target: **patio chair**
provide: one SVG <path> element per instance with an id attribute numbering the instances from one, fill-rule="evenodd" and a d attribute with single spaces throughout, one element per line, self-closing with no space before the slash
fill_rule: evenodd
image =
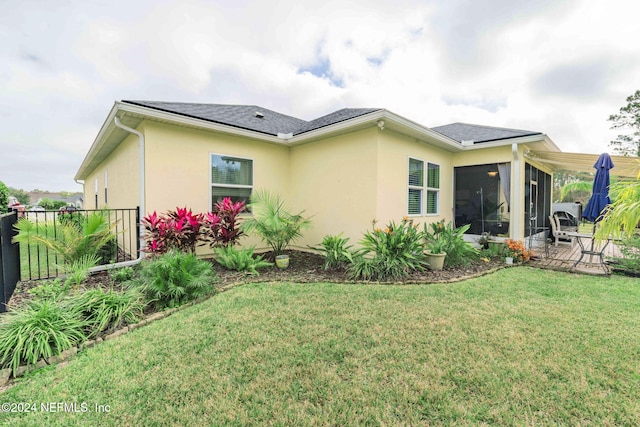
<path id="1" fill-rule="evenodd" d="M 555 246 L 558 246 L 560 240 L 566 240 L 573 241 L 572 237 L 568 235 L 568 230 L 563 230 L 558 219 L 557 215 L 550 215 L 549 217 L 552 234 L 555 239 Z"/>

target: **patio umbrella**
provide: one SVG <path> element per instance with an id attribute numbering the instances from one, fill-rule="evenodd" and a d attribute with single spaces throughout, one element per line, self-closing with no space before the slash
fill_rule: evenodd
<path id="1" fill-rule="evenodd" d="M 584 210 L 582 217 L 592 222 L 597 222 L 605 208 L 605 207 L 611 203 L 609 196 L 610 175 L 608 170 L 613 169 L 614 165 L 610 157 L 607 153 L 603 153 L 599 157 L 594 165 L 596 171 L 596 175 L 594 180 L 592 194 Z"/>

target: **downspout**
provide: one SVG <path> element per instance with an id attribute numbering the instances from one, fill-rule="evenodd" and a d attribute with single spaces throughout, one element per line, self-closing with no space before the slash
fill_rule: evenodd
<path id="1" fill-rule="evenodd" d="M 520 158 L 518 150 L 518 143 L 512 143 L 512 152 L 514 161 L 512 167 L 512 187 L 513 191 L 511 212 L 512 219 L 511 223 L 512 225 L 510 233 L 511 234 L 511 238 L 516 239 L 520 230 L 519 231 L 520 217 L 520 213 L 519 206 L 521 189 L 520 180 L 521 173 L 520 170 Z"/>
<path id="2" fill-rule="evenodd" d="M 139 214 L 141 218 L 145 213 L 145 142 L 144 135 L 137 130 L 122 124 L 117 116 L 114 117 L 114 122 L 116 126 L 130 133 L 134 134 L 138 137 L 139 149 Z M 88 271 L 95 272 L 136 265 L 142 261 L 144 257 L 144 252 L 143 250 L 145 245 L 144 234 L 144 230 L 142 226 L 140 226 L 139 237 L 139 243 L 140 251 L 137 259 L 99 266 L 93 268 Z"/>

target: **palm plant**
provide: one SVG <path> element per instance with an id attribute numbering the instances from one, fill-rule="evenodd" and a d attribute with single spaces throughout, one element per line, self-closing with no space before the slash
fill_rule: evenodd
<path id="1" fill-rule="evenodd" d="M 601 239 L 606 239 L 610 236 L 617 237 L 634 235 L 633 234 L 640 222 L 640 180 L 636 180 L 631 182 L 625 181 L 621 181 L 611 184 L 610 189 L 610 193 L 611 199 L 615 201 L 605 209 L 603 216 L 596 233 L 596 238 Z"/>
<path id="2" fill-rule="evenodd" d="M 103 246 L 113 239 L 113 230 L 117 224 L 111 224 L 107 216 L 99 212 L 93 212 L 78 224 L 68 221 L 48 221 L 36 224 L 27 218 L 22 218 L 14 225 L 18 232 L 13 241 L 23 244 L 41 244 L 59 256 L 64 264 L 70 264 L 87 256 L 95 256 Z"/>
<path id="3" fill-rule="evenodd" d="M 290 243 L 301 236 L 301 229 L 309 224 L 310 220 L 302 216 L 303 211 L 293 214 L 288 211 L 284 201 L 280 195 L 273 194 L 265 190 L 258 190 L 252 193 L 250 207 L 253 215 L 243 221 L 241 228 L 246 231 L 250 231 L 255 230 L 266 244 L 272 248 L 274 256 L 281 255 Z"/>

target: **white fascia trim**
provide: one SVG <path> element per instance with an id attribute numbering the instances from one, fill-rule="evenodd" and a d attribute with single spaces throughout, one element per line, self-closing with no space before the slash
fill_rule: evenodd
<path id="1" fill-rule="evenodd" d="M 220 132 L 254 139 L 258 139 L 269 142 L 279 144 L 286 144 L 286 141 L 278 137 L 254 131 L 243 129 L 237 127 L 215 123 L 206 120 L 194 118 L 173 113 L 161 111 L 146 107 L 139 106 L 120 102 L 116 102 L 117 110 L 127 113 L 137 114 L 143 116 L 164 120 Z"/>
<path id="2" fill-rule="evenodd" d="M 118 111 L 118 102 L 115 102 L 109 114 L 102 125 L 98 133 L 79 168 L 74 178 L 75 181 L 82 179 L 80 177 L 88 165 L 90 161 L 94 156 L 95 153 L 99 151 L 104 144 L 106 140 L 106 135 L 109 128 L 113 123 L 115 118 Z"/>
<path id="3" fill-rule="evenodd" d="M 382 109 L 347 120 L 297 135 L 287 140 L 292 145 L 301 144 L 321 137 L 325 134 L 332 133 L 338 133 L 363 125 L 370 124 L 377 124 L 379 120 L 385 121 L 389 124 L 407 128 L 418 134 L 426 138 L 438 140 L 444 144 L 454 149 L 460 149 L 461 145 L 456 141 L 432 130 L 424 126 L 384 109 Z M 393 126 L 385 126 L 391 128 Z"/>
<path id="4" fill-rule="evenodd" d="M 506 139 L 488 142 L 482 142 L 476 143 L 472 145 L 467 146 L 463 146 L 463 151 L 477 150 L 503 146 L 511 146 L 514 144 L 522 144 L 538 142 L 543 142 L 548 143 L 557 149 L 557 151 L 560 151 L 554 143 L 548 138 L 546 134 L 537 134 L 522 137 Z"/>

